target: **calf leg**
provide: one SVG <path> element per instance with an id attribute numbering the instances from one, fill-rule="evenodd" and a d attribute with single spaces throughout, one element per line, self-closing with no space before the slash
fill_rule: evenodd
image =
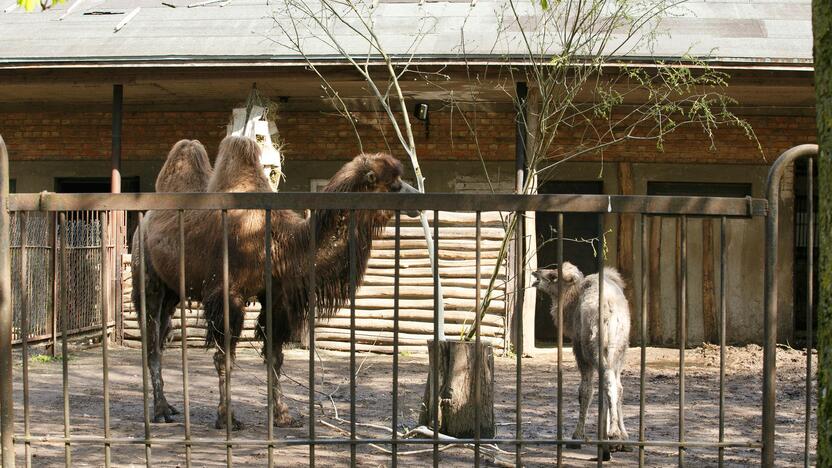
<path id="1" fill-rule="evenodd" d="M 623 401 L 623 386 L 621 382 L 621 371 L 620 368 L 616 374 L 616 379 L 618 387 L 618 399 L 617 403 L 618 411 L 618 428 L 621 441 L 622 440 L 628 440 L 629 436 L 624 424 Z M 633 446 L 629 445 L 622 445 L 621 447 L 622 451 L 628 452 L 633 451 Z"/>
<path id="2" fill-rule="evenodd" d="M 580 405 L 578 421 L 574 432 L 573 433 L 572 438 L 576 440 L 581 440 L 585 439 L 585 422 L 589 405 L 594 393 L 594 389 L 592 385 L 592 376 L 591 369 L 588 373 L 581 369 L 581 381 L 579 389 L 579 405 Z M 576 444 L 567 444 L 567 448 L 574 449 L 579 449 L 582 445 L 578 443 Z"/>
<path id="3" fill-rule="evenodd" d="M 607 430 L 607 440 L 621 440 L 626 439 L 626 431 L 622 434 L 621 430 L 622 426 L 621 401 L 622 401 L 621 394 L 622 387 L 619 381 L 618 373 L 613 370 L 609 369 L 605 372 L 605 382 L 604 395 L 608 413 Z M 610 444 L 609 450 L 613 452 L 625 450 L 625 446 L 620 444 Z"/>

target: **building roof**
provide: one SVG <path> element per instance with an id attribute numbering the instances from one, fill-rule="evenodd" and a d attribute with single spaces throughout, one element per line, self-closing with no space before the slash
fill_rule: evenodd
<path id="1" fill-rule="evenodd" d="M 290 46 L 284 30 L 292 27 L 284 1 L 250 0 L 213 1 L 197 7 L 198 0 L 70 0 L 44 12 L 27 13 L 18 8 L 0 10 L 0 67 L 104 65 L 120 64 L 299 64 L 305 63 L 303 57 Z M 811 0 L 737 0 L 713 1 L 690 0 L 662 19 L 652 47 L 623 48 L 621 60 L 634 61 L 709 55 L 712 61 L 775 66 L 811 66 L 812 59 Z M 450 63 L 522 60 L 525 54 L 521 30 L 532 31 L 540 11 L 533 0 L 514 1 L 521 21 L 507 20 L 512 17 L 505 0 L 440 1 L 378 0 L 371 10 L 384 51 L 392 56 Z M 306 55 L 313 61 L 342 63 L 344 58 L 325 41 L 322 28 L 301 24 L 300 35 Z M 365 56 L 369 45 L 344 25 L 332 29 L 337 39 L 350 53 Z M 532 45 L 537 50 L 557 51 L 551 37 Z M 301 0 L 315 10 L 319 0 Z"/>

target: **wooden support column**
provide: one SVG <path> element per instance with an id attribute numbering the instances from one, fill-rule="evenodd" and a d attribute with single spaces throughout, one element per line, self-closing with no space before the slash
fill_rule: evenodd
<path id="1" fill-rule="evenodd" d="M 525 152 L 527 164 L 527 171 L 526 176 L 529 189 L 527 193 L 536 194 L 538 181 L 536 172 L 529 162 L 536 160 L 536 151 L 539 133 L 540 93 L 537 87 L 532 87 L 528 92 L 526 111 L 526 127 Z M 536 295 L 536 288 L 526 288 L 524 295 L 522 312 L 523 316 L 523 355 L 532 357 L 536 351 L 535 340 L 535 323 L 537 302 Z M 536 214 L 533 210 L 525 213 L 524 223 L 525 255 L 524 285 L 531 285 L 533 281 L 532 272 L 537 269 Z"/>
<path id="2" fill-rule="evenodd" d="M 654 345 L 658 345 L 662 344 L 663 321 L 661 302 L 661 270 L 662 218 L 658 217 L 654 217 L 650 219 L 649 258 L 649 296 L 648 327 L 650 344 Z"/>
<path id="3" fill-rule="evenodd" d="M 523 327 L 519 326 L 521 320 L 519 316 L 523 314 L 525 303 L 524 299 L 525 275 L 517 267 L 523 263 L 517 261 L 518 257 L 525 260 L 527 251 L 525 243 L 512 241 L 511 245 L 515 247 L 508 250 L 508 278 L 506 291 L 509 298 L 506 304 L 506 333 L 516 352 L 527 354 L 529 346 L 534 346 L 534 338 L 525 336 L 527 317 L 523 316 Z M 527 102 L 528 90 L 525 82 L 517 82 L 516 87 L 516 95 L 515 156 L 515 193 L 520 194 L 524 193 L 527 173 L 526 147 L 527 137 Z M 524 238 L 526 229 L 525 219 L 519 219 L 516 224 L 514 238 Z M 516 216 L 515 212 L 510 216 Z"/>
<path id="4" fill-rule="evenodd" d="M 126 212 L 113 211 L 110 220 L 110 231 L 107 237 L 111 240 L 113 247 L 111 251 L 112 258 L 101 260 L 111 262 L 113 276 L 110 291 L 114 292 L 112 298 L 104 298 L 105 301 L 113 301 L 109 310 L 113 311 L 116 324 L 116 332 L 114 337 L 121 343 L 123 336 L 123 318 L 121 278 L 122 265 L 121 258 L 126 246 Z M 112 102 L 112 122 L 111 137 L 112 141 L 111 154 L 111 193 L 121 193 L 122 186 L 121 170 L 122 148 L 123 114 L 123 85 L 114 83 Z"/>
<path id="5" fill-rule="evenodd" d="M 624 291 L 632 310 L 637 310 L 634 277 L 634 264 L 633 241 L 635 221 L 633 214 L 619 214 L 618 219 L 617 242 L 617 261 L 618 269 L 628 286 Z M 631 163 L 619 161 L 617 170 L 619 190 L 621 195 L 634 195 L 634 183 Z M 630 341 L 635 342 L 639 337 L 640 324 L 636 321 L 630 330 Z M 632 314 L 636 320 L 640 320 L 640 314 Z"/>
<path id="6" fill-rule="evenodd" d="M 714 251 L 713 220 L 707 218 L 702 220 L 702 228 L 703 244 L 702 248 L 703 256 L 702 264 L 703 272 L 702 300 L 703 314 L 703 338 L 710 343 L 718 343 L 714 282 L 715 267 L 714 262 Z"/>

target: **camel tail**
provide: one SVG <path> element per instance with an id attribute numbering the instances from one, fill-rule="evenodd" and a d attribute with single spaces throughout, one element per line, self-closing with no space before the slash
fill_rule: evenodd
<path id="1" fill-rule="evenodd" d="M 623 291 L 626 287 L 626 283 L 617 269 L 610 267 L 604 267 L 604 275 L 605 281 L 611 282 L 619 287 Z"/>

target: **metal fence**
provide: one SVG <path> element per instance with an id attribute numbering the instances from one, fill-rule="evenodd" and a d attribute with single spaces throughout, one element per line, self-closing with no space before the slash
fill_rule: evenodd
<path id="1" fill-rule="evenodd" d="M 102 303 L 105 297 L 102 293 L 101 280 L 102 259 L 114 262 L 114 245 L 107 246 L 107 255 L 102 257 L 100 213 L 92 211 L 75 211 L 66 213 L 66 223 L 56 225 L 56 215 L 43 212 L 12 212 L 10 232 L 11 253 L 13 324 L 13 344 L 22 344 L 22 308 L 25 303 L 29 308 L 27 317 L 28 343 L 48 342 L 54 352 L 57 339 L 65 328 L 68 337 L 85 334 L 98 328 L 102 322 Z M 55 267 L 62 256 L 62 247 L 67 250 L 67 271 L 73 272 L 63 281 L 56 281 Z M 65 303 L 60 302 L 63 287 L 67 290 Z M 107 319 L 108 324 L 113 322 L 112 316 Z M 24 251 L 26 258 L 23 263 Z"/>
<path id="2" fill-rule="evenodd" d="M 719 340 L 721 360 L 718 401 L 717 438 L 692 438 L 686 431 L 686 365 L 687 229 L 681 229 L 678 294 L 679 302 L 678 418 L 677 437 L 670 439 L 648 439 L 645 434 L 645 411 L 646 329 L 649 292 L 642 281 L 640 309 L 631 312 L 640 315 L 641 338 L 638 435 L 628 440 L 613 442 L 638 449 L 639 465 L 645 464 L 645 450 L 658 447 L 677 448 L 679 465 L 684 465 L 686 450 L 696 448 L 717 449 L 721 466 L 725 454 L 736 449 L 759 450 L 763 466 L 774 466 L 777 293 L 774 273 L 777 268 L 777 205 L 780 179 L 789 161 L 814 154 L 816 147 L 806 146 L 787 153 L 772 169 L 768 200 L 697 197 L 626 196 L 406 194 L 329 193 L 264 195 L 247 193 L 79 195 L 14 195 L 9 202 L 9 211 L 58 213 L 60 226 L 68 226 L 72 221 L 65 213 L 78 209 L 102 212 L 99 249 L 107 245 L 109 211 L 172 210 L 178 211 L 180 246 L 184 241 L 184 216 L 188 210 L 216 210 L 221 212 L 221 259 L 223 329 L 220 334 L 220 349 L 232 350 L 229 280 L 229 239 L 228 220 L 230 210 L 258 210 L 265 213 L 264 245 L 270 245 L 274 210 L 343 210 L 351 220 L 361 210 L 395 210 L 393 221 L 398 234 L 401 212 L 410 210 L 461 211 L 478 213 L 474 246 L 478 268 L 480 260 L 479 212 L 500 210 L 521 216 L 530 211 L 557 213 L 559 226 L 557 239 L 558 265 L 563 266 L 563 213 L 596 213 L 601 227 L 606 216 L 641 215 L 642 266 L 650 259 L 645 233 L 652 223 L 671 216 L 684 227 L 690 218 L 718 219 L 720 236 Z M 142 360 L 143 435 L 136 437 L 116 437 L 111 432 L 109 361 L 106 319 L 100 324 L 102 336 L 102 399 L 103 427 L 98 435 L 74 435 L 70 412 L 66 340 L 62 340 L 63 436 L 30 432 L 27 313 L 32 309 L 26 300 L 22 305 L 22 425 L 15 431 L 13 414 L 11 352 L 6 353 L 0 368 L 4 466 L 15 466 L 15 446 L 24 446 L 23 461 L 29 467 L 35 445 L 63 445 L 66 466 L 71 466 L 73 446 L 96 445 L 104 452 L 104 466 L 110 466 L 113 446 L 143 445 L 146 466 L 153 466 L 153 446 L 183 446 L 186 467 L 191 465 L 191 449 L 202 446 L 224 447 L 228 467 L 234 463 L 234 449 L 256 446 L 268 450 L 268 464 L 274 464 L 283 448 L 307 446 L 310 466 L 316 464 L 316 448 L 336 447 L 349 452 L 349 464 L 358 465 L 358 448 L 373 444 L 390 447 L 390 462 L 396 467 L 400 445 L 427 445 L 433 466 L 441 465 L 440 451 L 447 445 L 471 444 L 474 451 L 473 465 L 480 466 L 484 444 L 501 444 L 514 448 L 514 465 L 524 466 L 524 449 L 546 446 L 559 467 L 563 462 L 563 446 L 579 442 L 597 446 L 597 464 L 601 466 L 611 443 L 605 436 L 607 410 L 604 397 L 598 399 L 598 432 L 588 440 L 571 440 L 563 434 L 563 299 L 559 294 L 557 311 L 558 331 L 556 398 L 557 418 L 552 423 L 553 434 L 524 435 L 524 356 L 517 352 L 514 365 L 515 418 L 506 437 L 480 437 L 479 423 L 474 437 L 446 440 L 435 430 L 428 439 L 401 439 L 398 434 L 399 354 L 395 351 L 400 332 L 395 321 L 391 379 L 393 406 L 389 438 L 358 438 L 355 417 L 342 437 L 325 437 L 318 433 L 316 424 L 315 311 L 319 301 L 315 288 L 308 288 L 308 432 L 301 438 L 276 438 L 273 430 L 275 400 L 267 398 L 266 438 L 247 438 L 233 433 L 232 411 L 224 411 L 225 437 L 193 437 L 188 377 L 189 351 L 185 345 L 180 351 L 183 376 L 183 434 L 178 437 L 155 437 L 153 433 L 147 333 L 143 333 Z M 726 431 L 725 401 L 726 293 L 725 289 L 726 225 L 734 219 L 767 217 L 765 288 L 765 355 L 761 382 L 764 394 L 760 411 L 763 423 L 758 437 L 731 437 Z M 229 382 L 232 368 L 232 353 L 225 352 L 214 360 L 224 386 L 220 389 L 221 403 L 227 410 L 238 396 Z M 350 414 L 354 416 L 357 397 L 355 334 L 354 326 L 349 363 L 349 390 Z M 355 231 L 349 229 L 349 295 L 354 298 L 358 273 Z M 278 338 L 271 336 L 274 294 L 270 277 L 264 278 L 266 340 L 270 343 Z M 315 283 L 315 252 L 318 241 L 313 227 L 307 257 L 302 262 L 311 285 Z M 399 246 L 397 242 L 393 307 L 395 318 L 399 311 Z M 71 282 L 67 249 L 58 259 L 60 281 Z M 185 250 L 179 248 L 179 296 L 185 298 Z M 112 271 L 107 261 L 96 277 L 106 294 Z M 439 313 L 435 302 L 433 354 L 439 355 Z M 431 379 L 430 400 L 439 406 L 439 379 Z M 438 222 L 433 225 L 436 259 L 443 240 Z M 5 338 L 11 324 L 5 302 L 0 323 Z M 276 384 L 274 372 L 267 371 L 265 381 L 270 397 Z M 272 249 L 265 249 L 265 271 L 271 272 Z M 140 274 L 140 296 L 146 297 L 146 271 Z M 480 271 L 477 267 L 476 300 L 482 298 Z M 604 277 L 604 254 L 597 255 L 599 276 Z M 110 304 L 105 300 L 99 315 L 110 317 Z M 604 374 L 598 364 L 598 389 L 604 388 Z M 439 359 L 432 360 L 432 375 L 439 376 Z M 519 274 L 515 294 L 522 295 L 524 286 Z M 178 312 L 185 324 L 185 301 L 181 300 Z M 438 412 L 433 411 L 431 427 L 439 427 Z M 517 328 L 522 330 L 522 315 L 516 308 Z M 477 319 L 474 340 L 479 345 L 481 337 Z M 271 346 L 266 346 L 267 362 L 279 359 L 270 354 Z M 599 336 L 604 336 L 604 320 L 598 320 Z M 0 353 L 10 349 L 10 342 L 2 342 Z M 599 303 L 603 303 L 604 286 L 599 287 Z M 806 456 L 810 454 L 807 419 Z M 479 388 L 475 393 L 476 409 L 481 396 Z M 517 256 L 517 272 L 525 267 Z M 147 329 L 147 314 L 143 314 L 142 327 Z M 812 376 L 807 372 L 807 397 Z M 60 244 L 67 245 L 69 236 L 63 236 Z M 807 418 L 812 406 L 807 398 Z M 483 416 L 478 410 L 475 416 L 478 422 Z M 603 339 L 598 343 L 600 351 L 605 345 Z M 6 231 L 7 217 L 0 226 Z M 354 300 L 350 309 L 355 320 Z M 8 282 L 8 269 L 2 279 Z"/>

